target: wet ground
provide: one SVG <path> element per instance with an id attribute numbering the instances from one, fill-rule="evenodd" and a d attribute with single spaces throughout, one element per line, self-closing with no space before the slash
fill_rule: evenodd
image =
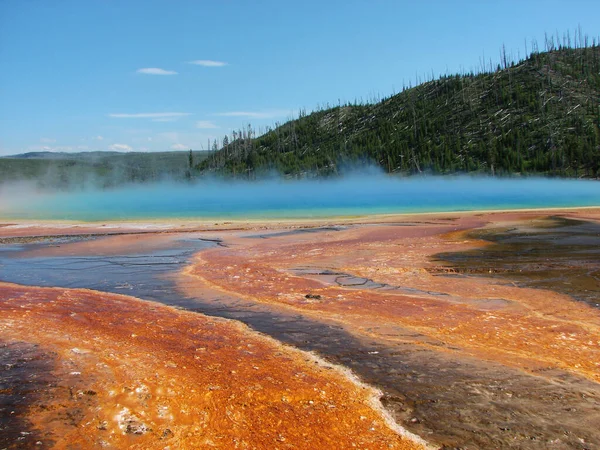
<path id="1" fill-rule="evenodd" d="M 545 289 L 549 289 L 569 295 L 594 307 L 600 307 L 600 223 L 559 217 L 550 218 L 529 223 L 517 224 L 506 229 L 483 229 L 468 233 L 468 238 L 488 240 L 493 245 L 462 252 L 444 253 L 436 255 L 437 260 L 447 262 L 456 273 L 467 275 L 479 275 L 508 280 L 522 286 Z"/>
<path id="2" fill-rule="evenodd" d="M 7 358 L 13 361 L 2 375 L 6 404 L 11 409 L 0 414 L 0 423 L 6 431 L 3 436 L 7 448 L 123 449 L 208 448 L 259 448 L 272 449 L 357 448 L 415 450 L 422 449 L 383 412 L 376 391 L 321 360 L 253 332 L 236 321 L 226 321 L 129 297 L 88 290 L 25 287 L 13 284 L 0 283 L 0 334 L 9 342 Z"/>
<path id="3" fill-rule="evenodd" d="M 0 342 L 0 448 L 23 448 L 32 447 L 44 438 L 39 430 L 34 430 L 26 418 L 27 410 L 31 403 L 39 397 L 39 393 L 45 391 L 52 381 L 49 376 L 50 370 L 53 366 L 53 355 L 49 355 L 34 344 L 9 342 Z"/>
<path id="4" fill-rule="evenodd" d="M 364 329 L 372 333 L 371 338 L 351 333 L 347 326 L 326 316 L 321 318 L 279 305 L 255 301 L 250 297 L 208 290 L 192 295 L 193 289 L 184 289 L 177 274 L 191 262 L 194 252 L 229 244 L 218 238 L 190 234 L 173 239 L 168 249 L 119 253 L 100 256 L 69 254 L 67 245 L 63 255 L 57 246 L 64 242 L 12 242 L 0 247 L 0 276 L 2 280 L 28 285 L 80 287 L 135 296 L 211 315 L 239 320 L 256 330 L 301 349 L 314 351 L 333 362 L 350 368 L 366 382 L 383 389 L 382 401 L 404 427 L 437 445 L 449 448 L 600 448 L 600 436 L 596 424 L 600 422 L 600 384 L 551 364 L 526 371 L 487 359 L 481 359 L 435 336 L 398 323 L 391 325 L 367 318 Z M 595 223 L 553 219 L 504 230 L 475 231 L 477 239 L 493 239 L 493 245 L 467 252 L 438 254 L 437 258 L 458 275 L 491 274 L 524 285 L 555 288 L 554 280 L 547 279 L 547 270 L 552 267 L 557 290 L 576 287 L 568 293 L 593 306 L 598 300 L 597 267 L 600 244 Z M 298 264 L 289 273 L 317 283 L 359 293 L 382 292 L 391 295 L 432 297 L 450 303 L 461 300 L 455 293 L 442 289 L 411 286 L 335 268 Z M 332 236 L 345 230 L 334 226 L 299 234 L 320 244 L 322 232 Z M 267 241 L 298 236 L 298 231 L 246 236 Z M 306 302 L 319 302 L 318 294 L 307 290 Z M 38 256 L 54 246 L 54 256 Z M 423 224 L 399 223 L 403 228 Z M 582 275 L 586 281 L 580 285 Z"/>
<path id="5" fill-rule="evenodd" d="M 25 254 L 52 249 L 60 255 L 60 251 L 54 243 L 40 243 L 0 246 L 0 280 L 21 284 L 50 287 L 55 286 L 69 288 L 85 288 L 135 296 L 141 298 L 155 300 L 170 304 L 177 301 L 172 286 L 162 277 L 169 273 L 174 273 L 183 268 L 195 252 L 216 244 L 199 238 L 189 239 L 183 237 L 172 242 L 170 249 L 101 256 L 90 256 L 72 255 L 46 257 L 22 257 Z"/>

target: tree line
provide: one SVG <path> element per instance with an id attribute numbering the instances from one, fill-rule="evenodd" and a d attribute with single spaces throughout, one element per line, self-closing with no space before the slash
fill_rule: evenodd
<path id="1" fill-rule="evenodd" d="M 519 61 L 501 49 L 499 64 L 493 69 L 483 63 L 479 70 L 429 79 L 413 87 L 406 85 L 400 93 L 378 101 L 345 103 L 322 108 L 310 114 L 302 110 L 297 118 L 257 133 L 250 125 L 212 144 L 212 152 L 205 160 L 194 166 L 197 172 L 252 178 L 273 170 L 288 176 L 330 175 L 337 173 L 342 167 L 367 162 L 376 164 L 389 173 L 417 174 L 422 173 L 445 174 L 461 172 L 474 172 L 494 174 L 541 174 L 571 177 L 600 177 L 600 47 L 597 40 L 586 37 L 578 30 L 574 35 L 546 36 L 542 53 L 534 41 L 529 56 Z"/>

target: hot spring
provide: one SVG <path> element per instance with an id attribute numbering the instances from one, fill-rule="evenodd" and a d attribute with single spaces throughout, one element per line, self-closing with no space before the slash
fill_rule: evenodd
<path id="1" fill-rule="evenodd" d="M 0 186 L 0 218 L 15 220 L 56 220 L 105 221 L 116 220 L 220 218 L 241 219 L 304 218 L 377 214 L 466 211 L 479 210 L 600 206 L 600 185 L 597 181 L 532 178 L 504 179 L 477 177 L 434 177 L 400 178 L 380 175 L 349 175 L 339 179 L 313 180 L 277 180 L 246 182 L 236 181 L 201 181 L 194 183 L 165 183 L 132 185 L 109 190 L 83 189 L 78 191 L 58 192 L 40 191 L 24 184 Z"/>

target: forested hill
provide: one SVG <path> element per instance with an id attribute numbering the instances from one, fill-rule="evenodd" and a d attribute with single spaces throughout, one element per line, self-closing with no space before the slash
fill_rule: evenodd
<path id="1" fill-rule="evenodd" d="M 275 170 L 285 175 L 326 174 L 335 173 L 346 164 L 367 161 L 380 165 L 387 172 L 415 173 L 426 172 L 440 174 L 463 172 L 476 172 L 496 174 L 546 174 L 574 177 L 600 177 L 600 46 L 582 48 L 565 48 L 533 54 L 525 60 L 515 63 L 506 63 L 490 72 L 442 77 L 419 85 L 377 103 L 369 104 L 347 104 L 301 116 L 254 138 L 251 130 L 236 133 L 232 139 L 225 139 L 223 147 L 197 166 L 202 173 L 217 173 L 251 178 L 262 172 Z"/>

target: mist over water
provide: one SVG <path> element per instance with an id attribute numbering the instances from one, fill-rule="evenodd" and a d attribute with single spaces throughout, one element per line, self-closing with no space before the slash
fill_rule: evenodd
<path id="1" fill-rule="evenodd" d="M 500 209 L 600 206 L 600 184 L 596 181 L 533 178 L 515 179 L 503 179 L 480 177 L 421 177 L 403 178 L 370 173 L 361 173 L 334 179 L 312 180 L 222 181 L 199 181 L 195 183 L 183 183 L 167 182 L 133 185 L 108 190 L 88 189 L 75 192 L 42 192 L 23 184 L 0 185 L 0 219 L 6 219 L 107 221 L 111 220 L 218 218 L 242 219 L 279 218 L 303 218 L 348 215 Z"/>

